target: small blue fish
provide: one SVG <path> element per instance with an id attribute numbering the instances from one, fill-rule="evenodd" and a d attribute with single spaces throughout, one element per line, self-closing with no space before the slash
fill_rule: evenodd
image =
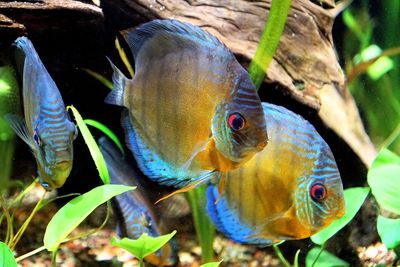
<path id="1" fill-rule="evenodd" d="M 25 37 L 20 37 L 14 42 L 17 64 L 21 67 L 20 71 L 22 75 L 24 116 L 26 121 L 18 115 L 14 114 L 7 114 L 6 118 L 18 136 L 28 144 L 34 155 L 37 163 L 40 182 L 45 189 L 48 190 L 61 187 L 65 182 L 72 168 L 73 158 L 73 141 L 77 135 L 77 130 L 74 124 L 70 121 L 66 112 L 64 103 L 57 87 L 41 61 L 33 45 L 29 39 Z"/>
<path id="2" fill-rule="evenodd" d="M 226 173 L 226 184 L 221 196 L 216 185 L 210 185 L 207 189 L 207 211 L 219 230 L 233 240 L 237 242 L 265 246 L 284 240 L 306 238 L 319 231 L 344 214 L 344 199 L 341 178 L 334 157 L 329 147 L 312 125 L 301 117 L 286 109 L 272 104 L 263 103 L 264 114 L 266 118 L 270 141 L 266 148 L 238 169 Z M 215 204 L 219 196 L 219 201 Z"/>
<path id="3" fill-rule="evenodd" d="M 118 220 L 117 229 L 118 235 L 122 237 L 127 237 L 133 239 L 137 239 L 144 233 L 154 237 L 167 234 L 166 228 L 156 212 L 156 208 L 148 198 L 149 192 L 144 188 L 140 182 L 140 175 L 123 159 L 121 154 L 111 143 L 107 138 L 103 137 L 99 139 L 99 146 L 107 165 L 110 176 L 110 182 L 113 184 L 120 184 L 136 186 L 135 190 L 116 196 L 113 203 L 113 208 Z M 157 252 L 146 257 L 145 260 L 156 266 L 169 266 L 177 263 L 177 249 L 174 240 L 172 240 Z"/>

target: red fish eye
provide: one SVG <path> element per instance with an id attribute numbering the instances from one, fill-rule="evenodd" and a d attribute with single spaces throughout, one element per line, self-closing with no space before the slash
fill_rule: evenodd
<path id="1" fill-rule="evenodd" d="M 230 127 L 231 128 L 236 131 L 243 129 L 245 125 L 245 121 L 244 117 L 240 114 L 236 112 L 231 114 L 230 114 L 228 119 L 228 123 Z"/>
<path id="2" fill-rule="evenodd" d="M 310 192 L 311 196 L 314 201 L 320 201 L 326 198 L 326 194 L 327 192 L 325 186 L 319 183 L 315 183 L 317 184 L 312 185 Z"/>

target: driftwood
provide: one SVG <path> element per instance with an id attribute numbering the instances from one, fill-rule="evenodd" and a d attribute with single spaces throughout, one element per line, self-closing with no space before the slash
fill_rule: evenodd
<path id="1" fill-rule="evenodd" d="M 226 0 L 103 0 L 100 7 L 90 3 L 68 0 L 42 0 L 29 2 L 0 2 L 0 41 L 11 40 L 22 34 L 41 34 L 45 36 L 45 31 L 60 31 L 66 34 L 70 34 L 71 38 L 82 37 L 80 30 L 97 29 L 104 40 L 91 40 L 91 45 L 103 42 L 112 44 L 113 35 L 118 31 L 155 18 L 173 18 L 199 25 L 217 36 L 247 65 L 254 54 L 270 8 L 271 0 L 258 1 Z M 345 77 L 338 63 L 333 46 L 331 31 L 336 11 L 334 0 L 311 1 L 305 0 L 293 0 L 289 15 L 279 47 L 268 71 L 265 86 L 260 90 L 269 90 L 269 84 L 279 85 L 280 90 L 311 110 L 315 110 L 323 122 L 345 141 L 366 166 L 370 165 L 376 153 L 374 148 L 365 132 L 353 99 L 346 88 Z M 84 56 L 92 58 L 100 58 L 94 47 L 86 48 Z M 79 60 L 79 54 L 65 60 Z M 80 40 L 79 46 L 87 45 L 85 40 Z"/>

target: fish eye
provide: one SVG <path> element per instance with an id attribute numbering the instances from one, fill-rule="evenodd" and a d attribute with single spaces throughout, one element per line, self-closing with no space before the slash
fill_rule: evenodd
<path id="1" fill-rule="evenodd" d="M 320 183 L 315 183 L 317 184 L 312 185 L 310 192 L 310 194 L 313 200 L 318 202 L 321 201 L 326 198 L 327 191 L 324 185 Z"/>
<path id="2" fill-rule="evenodd" d="M 41 142 L 39 136 L 36 129 L 35 131 L 34 129 L 33 138 L 36 144 L 40 146 L 41 144 Z"/>
<path id="3" fill-rule="evenodd" d="M 231 129 L 238 131 L 244 128 L 246 122 L 244 118 L 240 113 L 235 112 L 231 114 L 230 114 L 228 118 L 228 123 Z"/>

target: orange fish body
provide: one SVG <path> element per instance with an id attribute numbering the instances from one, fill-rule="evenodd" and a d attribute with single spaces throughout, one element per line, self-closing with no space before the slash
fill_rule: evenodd
<path id="1" fill-rule="evenodd" d="M 344 211 L 343 189 L 339 172 L 330 148 L 309 123 L 299 116 L 281 107 L 270 104 L 263 103 L 265 116 L 268 120 L 267 125 L 270 138 L 270 142 L 266 148 L 238 169 L 230 171 L 226 174 L 226 182 L 225 189 L 217 204 L 213 204 L 219 195 L 218 190 L 215 186 L 210 186 L 207 191 L 208 199 L 207 208 L 211 218 L 216 224 L 218 229 L 232 239 L 242 243 L 256 244 L 261 246 L 270 245 L 281 240 L 306 238 L 327 226 L 334 220 L 342 216 Z"/>
<path id="2" fill-rule="evenodd" d="M 141 170 L 152 179 L 163 184 L 182 187 L 204 177 L 217 170 L 230 170 L 239 166 L 263 149 L 267 141 L 267 134 L 260 100 L 247 72 L 239 64 L 231 52 L 212 35 L 195 26 L 173 20 L 156 20 L 145 24 L 136 29 L 125 32 L 125 37 L 133 53 L 135 61 L 135 75 L 132 80 L 126 79 L 114 65 L 114 91 L 107 97 L 106 102 L 126 107 L 128 111 L 123 112 L 123 124 L 126 133 L 128 145 L 133 152 Z"/>

